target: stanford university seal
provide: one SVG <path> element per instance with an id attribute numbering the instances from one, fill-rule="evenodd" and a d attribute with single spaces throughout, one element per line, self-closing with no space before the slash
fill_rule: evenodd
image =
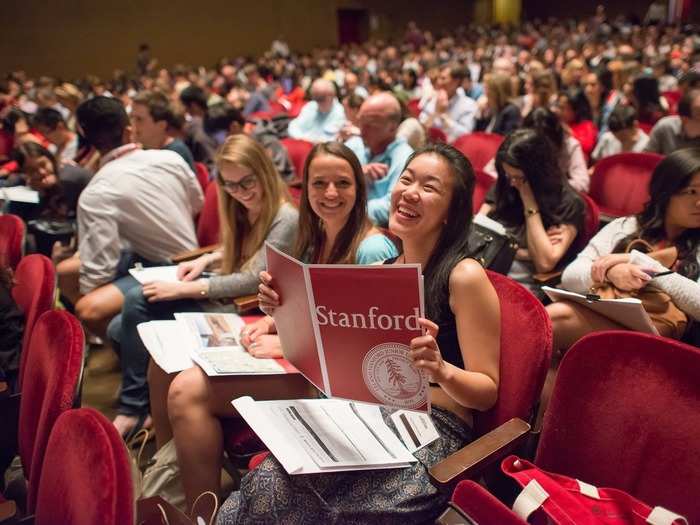
<path id="1" fill-rule="evenodd" d="M 409 355 L 410 348 L 405 344 L 389 342 L 380 344 L 372 348 L 365 356 L 363 360 L 362 371 L 365 384 L 372 394 L 381 402 L 385 404 L 407 409 L 418 408 L 426 402 L 427 382 L 424 376 L 413 365 Z"/>

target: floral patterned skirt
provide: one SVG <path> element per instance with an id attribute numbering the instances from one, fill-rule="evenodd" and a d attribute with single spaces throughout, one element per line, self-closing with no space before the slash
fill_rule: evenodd
<path id="1" fill-rule="evenodd" d="M 450 495 L 438 491 L 429 480 L 428 469 L 472 440 L 471 431 L 462 420 L 450 412 L 434 406 L 431 415 L 440 438 L 413 454 L 419 461 L 406 468 L 289 476 L 272 454 L 242 479 L 239 491 L 232 493 L 222 506 L 217 519 L 217 525 L 262 524 L 294 524 L 309 523 L 338 524 L 384 524 L 433 523 L 435 519 L 446 507 Z M 385 421 L 394 432 L 398 434 L 389 416 L 392 411 L 382 409 Z"/>

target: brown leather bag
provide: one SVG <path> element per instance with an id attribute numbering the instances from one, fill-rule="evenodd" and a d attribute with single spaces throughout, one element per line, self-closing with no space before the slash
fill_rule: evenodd
<path id="1" fill-rule="evenodd" d="M 646 287 L 634 292 L 620 290 L 611 283 L 606 283 L 601 285 L 596 285 L 590 290 L 595 294 L 605 299 L 634 298 L 641 300 L 642 304 L 660 335 L 675 339 L 681 339 L 685 331 L 688 321 L 687 315 L 674 304 L 670 296 L 662 291 Z M 667 268 L 672 268 L 675 264 L 678 257 L 677 247 L 672 247 L 656 250 L 647 242 L 642 239 L 632 239 L 624 252 L 629 253 L 632 249 L 639 248 L 648 256 L 654 259 Z"/>

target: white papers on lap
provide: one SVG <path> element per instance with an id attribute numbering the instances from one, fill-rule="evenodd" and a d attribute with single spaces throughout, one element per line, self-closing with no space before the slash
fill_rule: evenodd
<path id="1" fill-rule="evenodd" d="M 238 336 L 244 323 L 240 317 L 234 314 L 196 313 L 175 313 L 175 320 L 163 321 L 153 321 L 139 324 L 137 328 L 144 345 L 155 362 L 168 374 L 184 370 L 196 363 L 210 376 L 266 374 L 279 374 L 288 373 L 275 359 L 261 359 L 251 356 L 240 344 Z"/>
<path id="2" fill-rule="evenodd" d="M 378 406 L 335 399 L 323 399 L 255 402 L 251 397 L 243 397 L 232 401 L 233 405 L 282 465 L 289 474 L 303 474 L 386 468 L 404 468 L 417 461 L 384 422 Z"/>
<path id="3" fill-rule="evenodd" d="M 193 339 L 186 326 L 174 320 L 165 320 L 163 321 L 154 321 L 138 324 L 137 330 L 145 346 L 152 358 L 161 369 L 167 373 L 174 373 L 193 367 L 193 362 L 190 356 L 190 351 L 194 343 Z"/>
<path id="4" fill-rule="evenodd" d="M 0 199 L 8 201 L 23 202 L 25 203 L 38 204 L 40 200 L 39 193 L 25 186 L 14 186 L 12 187 L 7 187 L 0 189 Z"/>
<path id="5" fill-rule="evenodd" d="M 391 418 L 408 450 L 412 453 L 429 444 L 439 438 L 439 434 L 435 427 L 429 414 L 419 412 L 403 410 L 399 410 L 391 414 Z"/>
<path id="6" fill-rule="evenodd" d="M 543 286 L 542 289 L 552 301 L 568 300 L 582 305 L 611 320 L 631 330 L 658 335 L 658 331 L 654 325 L 639 299 L 633 298 L 611 299 L 599 299 L 569 291 Z"/>
<path id="7" fill-rule="evenodd" d="M 171 266 L 146 267 L 142 268 L 133 268 L 129 269 L 129 272 L 141 285 L 156 281 L 169 282 L 180 282 L 176 275 L 177 269 L 176 265 Z"/>

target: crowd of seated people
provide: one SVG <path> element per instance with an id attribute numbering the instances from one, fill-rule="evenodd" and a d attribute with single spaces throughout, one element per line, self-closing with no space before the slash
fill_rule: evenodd
<path id="1" fill-rule="evenodd" d="M 700 317 L 700 71 L 692 68 L 700 59 L 700 37 L 691 29 L 608 18 L 603 9 L 586 21 L 553 20 L 532 22 L 508 29 L 471 26 L 437 35 L 411 24 L 403 38 L 296 53 L 280 41 L 258 58 L 224 58 L 214 67 L 157 67 L 157 61 L 139 57 L 139 71 L 133 76 L 120 72 L 107 84 L 94 77 L 73 81 L 13 72 L 0 82 L 0 188 L 24 185 L 37 192 L 38 203 L 3 202 L 3 210 L 29 222 L 44 219 L 67 224 L 75 231 L 73 243 L 31 229 L 27 249 L 49 255 L 56 268 L 62 306 L 73 310 L 94 342 L 101 340 L 117 351 L 122 368 L 115 428 L 127 439 L 142 428 L 153 428 L 158 449 L 174 447 L 188 507 L 204 491 L 220 492 L 224 442 L 221 420 L 237 416 L 230 401 L 243 394 L 262 399 L 315 397 L 316 391 L 301 375 L 211 378 L 198 367 L 169 375 L 151 360 L 136 328 L 140 323 L 169 318 L 182 311 L 235 312 L 233 299 L 255 293 L 264 314 L 241 332 L 242 343 L 255 358 L 284 356 L 271 312 L 282 303 L 263 259 L 266 242 L 308 264 L 420 264 L 425 278 L 426 318 L 419 321 L 426 334 L 411 341 L 411 360 L 431 377 L 432 417 L 441 438 L 415 454 L 419 461 L 409 468 L 300 477 L 289 476 L 272 455 L 246 475 L 222 507 L 218 523 L 431 521 L 448 502 L 431 484 L 426 470 L 471 440 L 472 414 L 493 407 L 499 392 L 500 301 L 482 266 L 470 255 L 469 240 L 473 209 L 501 224 L 519 245 L 507 275 L 547 303 L 538 274 L 561 272 L 560 288 L 585 294 L 597 289 L 640 297 L 646 292 L 663 294 L 674 316 L 649 314 L 661 336 L 687 340 Z M 615 154 L 645 152 L 664 156 L 652 171 L 645 204 L 631 216 L 617 218 L 587 238 L 588 201 L 597 163 Z M 127 271 L 135 265 L 160 266 L 198 248 L 197 221 L 210 188 L 215 188 L 220 243 L 178 266 L 178 282 L 141 284 Z M 564 352 L 587 333 L 624 327 L 574 302 L 548 303 L 556 352 Z M 0 267 L 0 380 L 17 376 L 21 321 L 10 294 L 11 270 Z M 486 133 L 499 140 L 482 170 L 493 182 L 483 202 L 472 202 L 478 175 L 457 139 Z M 295 162 L 294 142 L 306 144 L 302 163 Z"/>

